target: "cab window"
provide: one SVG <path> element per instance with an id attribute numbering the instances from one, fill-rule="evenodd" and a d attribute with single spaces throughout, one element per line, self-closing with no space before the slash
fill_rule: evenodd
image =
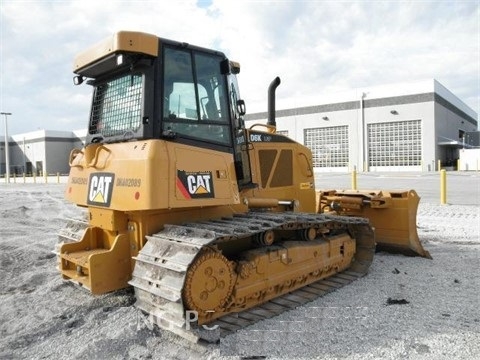
<path id="1" fill-rule="evenodd" d="M 172 48 L 167 47 L 164 52 L 164 70 L 163 131 L 171 132 L 181 137 L 194 138 L 209 142 L 230 145 L 232 140 L 229 128 L 229 121 L 225 79 L 220 70 L 221 57 L 208 54 L 193 52 L 189 50 Z"/>

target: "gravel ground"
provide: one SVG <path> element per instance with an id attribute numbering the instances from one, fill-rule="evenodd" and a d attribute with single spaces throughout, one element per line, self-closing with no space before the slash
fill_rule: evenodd
<path id="1" fill-rule="evenodd" d="M 79 209 L 63 200 L 63 184 L 1 184 L 0 189 L 0 359 L 57 359 L 61 358 L 92 359 L 237 359 L 245 358 L 370 359 L 480 359 L 480 314 L 478 310 L 480 281 L 478 275 L 480 248 L 480 214 L 478 205 L 442 205 L 421 201 L 417 221 L 420 239 L 434 260 L 378 253 L 367 276 L 337 291 L 301 307 L 255 325 L 224 338 L 219 345 L 192 344 L 169 333 L 151 328 L 141 313 L 132 306 L 134 299 L 132 292 L 128 290 L 102 296 L 94 296 L 61 279 L 55 268 L 56 258 L 51 252 L 56 242 L 56 232 L 63 227 L 65 217 L 73 217 L 79 214 Z"/>

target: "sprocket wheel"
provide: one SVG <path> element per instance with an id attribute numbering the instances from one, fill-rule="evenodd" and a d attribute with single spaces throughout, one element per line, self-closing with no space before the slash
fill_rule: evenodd
<path id="1" fill-rule="evenodd" d="M 234 273 L 232 265 L 228 259 L 224 257 L 221 253 L 210 250 L 208 250 L 195 259 L 188 269 L 184 284 L 183 293 L 183 301 L 187 308 L 201 312 L 218 311 L 224 307 L 232 292 L 234 283 Z"/>

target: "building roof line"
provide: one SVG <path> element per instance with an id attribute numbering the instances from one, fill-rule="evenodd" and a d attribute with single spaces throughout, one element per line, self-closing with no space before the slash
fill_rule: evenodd
<path id="1" fill-rule="evenodd" d="M 462 110 L 440 95 L 434 92 L 429 92 L 429 93 L 395 96 L 382 98 L 368 99 L 364 99 L 364 107 L 369 108 L 407 104 L 430 102 L 436 102 L 464 119 L 474 125 L 478 127 L 478 121 Z M 350 101 L 337 103 L 317 105 L 277 110 L 275 115 L 278 117 L 283 117 L 340 111 L 360 109 L 360 103 L 359 99 L 354 101 Z M 259 112 L 258 113 L 246 114 L 245 120 L 252 120 L 267 119 L 267 112 Z"/>

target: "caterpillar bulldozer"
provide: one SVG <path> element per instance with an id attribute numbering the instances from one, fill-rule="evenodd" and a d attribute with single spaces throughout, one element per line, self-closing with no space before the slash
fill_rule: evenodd
<path id="1" fill-rule="evenodd" d="M 64 197 L 85 210 L 86 218 L 72 220 L 61 232 L 57 250 L 58 268 L 63 278 L 81 285 L 94 294 L 102 294 L 129 287 L 134 287 L 137 306 L 160 327 L 193 341 L 215 341 L 231 332 L 305 303 L 345 285 L 366 274 L 377 247 L 427 257 L 416 232 L 416 215 L 419 198 L 415 191 L 316 191 L 311 150 L 276 131 L 275 110 L 275 90 L 280 83 L 278 76 L 269 86 L 268 118 L 265 124 L 244 125 L 245 102 L 241 99 L 236 77 L 241 66 L 220 52 L 137 32 L 121 31 L 78 55 L 74 63 L 74 83 L 92 85 L 93 93 L 85 146 L 69 153 L 70 173 Z"/>

